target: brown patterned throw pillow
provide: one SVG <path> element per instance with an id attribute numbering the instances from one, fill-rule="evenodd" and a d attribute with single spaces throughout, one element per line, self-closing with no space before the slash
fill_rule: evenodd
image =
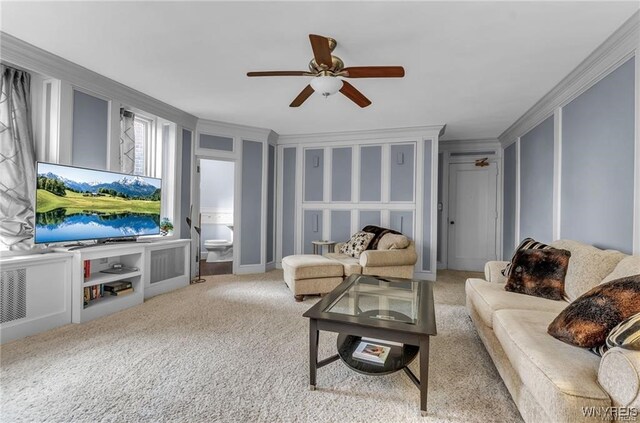
<path id="1" fill-rule="evenodd" d="M 343 244 L 339 251 L 340 253 L 349 255 L 355 258 L 359 258 L 362 252 L 366 250 L 374 236 L 374 234 L 366 232 L 361 231 L 353 235 L 350 240 Z"/>
<path id="2" fill-rule="evenodd" d="M 566 343 L 580 347 L 591 348 L 604 344 L 608 335 L 613 328 L 624 320 L 635 314 L 640 313 L 640 275 L 636 275 L 619 279 L 599 285 L 579 297 L 560 313 L 548 327 L 548 334 Z"/>
<path id="3" fill-rule="evenodd" d="M 518 252 L 529 249 L 546 249 L 553 248 L 548 245 L 537 241 L 532 238 L 525 238 L 518 246 L 515 251 L 510 261 L 507 265 L 501 272 L 503 276 L 509 277 L 511 272 L 512 266 Z"/>
<path id="4" fill-rule="evenodd" d="M 561 300 L 565 297 L 564 282 L 571 254 L 568 250 L 552 249 L 528 249 L 519 251 L 514 258 L 512 265 L 511 273 L 505 286 L 505 290 L 554 300 Z"/>

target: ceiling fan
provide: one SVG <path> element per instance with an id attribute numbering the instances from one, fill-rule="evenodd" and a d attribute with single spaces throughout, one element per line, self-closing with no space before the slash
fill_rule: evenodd
<path id="1" fill-rule="evenodd" d="M 335 39 L 318 35 L 310 34 L 309 36 L 314 57 L 309 64 L 309 71 L 270 71 L 248 72 L 247 77 L 270 76 L 309 76 L 314 77 L 311 81 L 293 101 L 289 107 L 298 107 L 316 91 L 326 97 L 335 93 L 340 92 L 359 106 L 363 108 L 370 105 L 371 101 L 367 98 L 351 84 L 340 78 L 376 78 L 403 77 L 405 73 L 402 66 L 376 66 L 354 67 L 344 67 L 344 63 L 339 57 L 331 55 L 337 44 Z"/>

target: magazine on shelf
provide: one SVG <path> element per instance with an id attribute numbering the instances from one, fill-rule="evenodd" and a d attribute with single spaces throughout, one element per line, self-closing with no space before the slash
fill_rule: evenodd
<path id="1" fill-rule="evenodd" d="M 392 341 L 385 340 L 381 339 L 365 337 L 360 338 L 362 341 L 366 341 L 374 343 L 379 343 L 392 346 L 398 346 L 402 347 L 404 344 Z"/>
<path id="2" fill-rule="evenodd" d="M 352 355 L 354 358 L 371 362 L 379 364 L 384 364 L 391 350 L 391 346 L 387 346 L 373 343 L 362 340 Z"/>

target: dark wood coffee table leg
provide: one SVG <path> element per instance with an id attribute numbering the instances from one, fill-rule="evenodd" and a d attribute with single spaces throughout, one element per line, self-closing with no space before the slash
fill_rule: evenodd
<path id="1" fill-rule="evenodd" d="M 316 386 L 316 379 L 318 359 L 318 343 L 319 335 L 317 327 L 317 321 L 314 319 L 310 319 L 309 338 L 309 359 L 310 379 L 310 383 L 309 390 L 315 390 Z"/>
<path id="2" fill-rule="evenodd" d="M 428 380 L 429 364 L 429 336 L 423 336 L 420 341 L 420 350 L 419 354 L 420 358 L 420 405 L 421 415 L 426 417 L 427 413 Z"/>

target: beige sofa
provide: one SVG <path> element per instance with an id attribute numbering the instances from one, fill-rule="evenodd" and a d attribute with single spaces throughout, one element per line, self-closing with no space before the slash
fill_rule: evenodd
<path id="1" fill-rule="evenodd" d="M 417 255 L 414 242 L 410 241 L 409 246 L 404 249 L 380 250 L 367 250 L 362 253 L 359 258 L 354 258 L 348 255 L 337 253 L 328 253 L 323 256 L 338 261 L 343 264 L 345 277 L 354 274 L 373 275 L 385 277 L 390 277 L 405 278 L 409 279 L 413 278 L 415 265 L 417 261 Z M 344 243 L 337 243 L 334 250 L 338 252 Z"/>
<path id="2" fill-rule="evenodd" d="M 565 301 L 556 301 L 504 291 L 506 279 L 500 272 L 508 262 L 488 262 L 485 268 L 485 279 L 468 279 L 466 283 L 466 298 L 468 311 L 480 337 L 525 421 L 530 422 L 578 422 L 611 420 L 614 413 L 629 413 L 640 412 L 640 352 L 614 348 L 605 353 L 601 358 L 587 350 L 566 344 L 546 334 L 548 325 L 569 303 Z M 612 250 L 605 251 L 573 241 L 556 241 L 552 246 L 569 250 L 572 254 L 565 285 L 570 301 L 601 282 L 640 273 L 640 256 L 628 256 Z"/>
<path id="3" fill-rule="evenodd" d="M 384 250 L 367 250 L 357 259 L 345 254 L 335 253 L 328 253 L 323 256 L 315 255 L 294 255 L 283 258 L 282 263 L 285 282 L 293 293 L 296 301 L 302 301 L 305 295 L 325 294 L 333 290 L 345 277 L 355 274 L 373 275 L 386 277 L 413 278 L 415 263 L 418 261 L 414 242 L 412 240 L 406 249 Z M 343 243 L 338 243 L 334 249 L 338 252 Z"/>

